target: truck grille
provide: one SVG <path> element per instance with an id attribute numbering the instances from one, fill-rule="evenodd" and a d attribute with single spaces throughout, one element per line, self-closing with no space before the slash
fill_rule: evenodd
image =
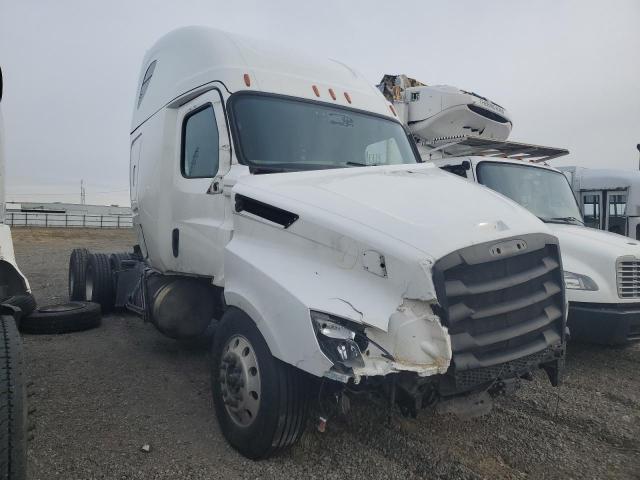
<path id="1" fill-rule="evenodd" d="M 629 298 L 640 298 L 640 259 L 628 259 L 624 257 L 618 260 L 616 269 L 617 273 L 617 284 L 619 297 L 624 299 Z"/>
<path id="2" fill-rule="evenodd" d="M 470 371 L 476 369 L 497 374 L 494 378 L 506 378 L 517 362 L 520 370 L 522 361 L 536 367 L 541 361 L 541 354 L 563 344 L 565 333 L 565 305 L 561 262 L 557 240 L 551 236 L 543 234 L 532 234 L 473 246 L 452 253 L 438 261 L 434 267 L 434 280 L 441 309 L 439 313 L 450 334 L 453 354 L 451 373 L 455 378 L 467 371 L 464 377 L 476 378 Z"/>

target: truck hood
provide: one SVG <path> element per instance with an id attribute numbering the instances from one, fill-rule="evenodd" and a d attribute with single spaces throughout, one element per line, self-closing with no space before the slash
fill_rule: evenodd
<path id="1" fill-rule="evenodd" d="M 640 259 L 640 242 L 629 237 L 597 229 L 575 225 L 561 224 L 551 224 L 547 224 L 551 230 L 559 239 L 563 254 L 568 253 L 568 250 L 577 251 L 585 255 L 584 259 L 588 261 L 595 256 L 605 257 L 614 260 L 621 256 L 635 256 Z"/>
<path id="2" fill-rule="evenodd" d="M 534 232 L 551 233 L 547 227 L 528 211 L 499 194 L 444 171 L 430 164 L 405 165 L 353 168 L 240 176 L 233 191 L 297 214 L 302 222 L 309 221 L 374 247 L 389 250 L 411 252 L 421 258 L 436 260 L 458 249 L 471 245 Z"/>
<path id="3" fill-rule="evenodd" d="M 621 257 L 640 259 L 640 242 L 624 236 L 596 229 L 576 225 L 556 224 L 547 224 L 554 235 L 558 238 L 560 245 L 564 270 L 575 273 L 589 276 L 598 286 L 598 291 L 588 291 L 567 289 L 566 293 L 569 302 L 580 302 L 610 304 L 629 303 L 637 302 L 638 298 L 620 299 L 617 291 L 616 262 Z"/>

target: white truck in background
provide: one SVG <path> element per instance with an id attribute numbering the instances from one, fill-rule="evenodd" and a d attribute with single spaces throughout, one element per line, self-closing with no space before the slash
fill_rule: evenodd
<path id="1" fill-rule="evenodd" d="M 598 343 L 621 344 L 640 339 L 640 242 L 622 236 L 585 227 L 581 213 L 568 181 L 560 170 L 547 166 L 546 161 L 567 154 L 567 150 L 506 141 L 513 123 L 505 109 L 485 98 L 453 87 L 428 86 L 402 75 L 386 75 L 379 86 L 414 136 L 423 160 L 432 163 L 445 170 L 493 189 L 520 204 L 547 224 L 560 242 L 569 310 L 568 322 L 572 338 Z M 600 199 L 609 197 L 609 212 L 639 213 L 619 206 L 633 195 L 631 174 L 626 182 L 610 174 L 608 195 L 601 193 Z M 588 183 L 585 175 L 574 177 L 574 184 L 578 184 L 588 200 L 593 193 L 595 183 Z M 631 223 L 634 216 L 624 220 Z M 481 109 L 476 105 L 481 98 Z"/>
<path id="2" fill-rule="evenodd" d="M 2 113 L 0 108 L 0 304 L 6 304 L 21 309 L 13 314 L 16 316 L 27 315 L 32 312 L 35 307 L 35 302 L 30 292 L 30 287 L 26 277 L 22 273 L 18 267 L 15 257 L 11 232 L 9 226 L 5 224 L 5 168 L 4 147 L 5 143 Z M 0 69 L 0 104 L 2 99 L 3 87 L 2 73 Z"/>
<path id="3" fill-rule="evenodd" d="M 616 233 L 640 240 L 640 172 L 614 169 L 596 169 L 573 166 L 558 167 L 567 177 L 581 208 L 586 226 Z"/>
<path id="4" fill-rule="evenodd" d="M 559 382 L 564 358 L 566 313 L 559 246 L 547 226 L 508 199 L 422 163 L 410 135 L 384 97 L 354 70 L 336 61 L 317 61 L 265 43 L 203 27 L 185 27 L 165 35 L 146 53 L 141 70 L 131 130 L 130 190 L 138 243 L 132 256 L 119 258 L 91 255 L 82 280 L 88 299 L 100 302 L 104 309 L 123 307 L 138 313 L 174 339 L 202 335 L 215 318 L 211 361 L 212 395 L 221 430 L 231 445 L 249 458 L 265 458 L 294 443 L 304 430 L 310 400 L 322 398 L 327 417 L 353 393 L 376 392 L 410 416 L 426 406 L 467 414 L 486 412 L 494 396 L 512 391 L 521 380 L 544 368 L 554 386 Z M 72 257 L 70 270 L 80 272 Z"/>

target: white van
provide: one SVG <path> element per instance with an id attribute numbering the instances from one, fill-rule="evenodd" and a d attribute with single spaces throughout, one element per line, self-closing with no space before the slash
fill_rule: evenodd
<path id="1" fill-rule="evenodd" d="M 434 163 L 444 169 L 486 186 L 510 198 L 526 208 L 545 222 L 560 241 L 567 298 L 569 302 L 569 313 L 568 322 L 572 338 L 598 343 L 619 344 L 640 340 L 640 242 L 623 236 L 586 227 L 578 205 L 568 182 L 561 171 L 544 164 L 526 161 L 482 156 L 470 156 L 438 159 Z M 535 156 L 536 152 L 529 148 L 529 154 Z"/>
<path id="2" fill-rule="evenodd" d="M 107 306 L 124 306 L 140 314 L 168 336 L 183 337 L 199 335 L 216 319 L 211 361 L 213 400 L 222 431 L 231 444 L 249 458 L 263 458 L 295 442 L 303 431 L 310 401 L 331 393 L 333 400 L 362 392 L 377 391 L 407 414 L 439 404 L 467 413 L 485 413 L 493 396 L 511 391 L 521 378 L 542 367 L 557 386 L 565 350 L 565 303 L 559 245 L 547 226 L 519 206 L 497 194 L 419 162 L 416 146 L 384 97 L 353 69 L 335 61 L 320 61 L 257 41 L 202 27 L 188 27 L 171 32 L 156 43 L 144 57 L 131 129 L 131 197 L 138 242 L 136 259 L 91 257 L 86 273 L 87 296 Z"/>
<path id="3" fill-rule="evenodd" d="M 571 166 L 572 167 L 558 167 L 566 175 L 579 202 L 587 226 L 616 233 L 640 240 L 640 172 L 612 169 L 595 169 Z"/>

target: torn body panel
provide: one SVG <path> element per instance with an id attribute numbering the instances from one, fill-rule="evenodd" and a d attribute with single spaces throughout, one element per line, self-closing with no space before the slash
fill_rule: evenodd
<path id="1" fill-rule="evenodd" d="M 384 357 L 380 348 L 373 345 L 365 352 L 364 359 L 365 367 L 353 369 L 355 379 L 366 376 L 385 375 L 396 372 L 413 372 L 421 377 L 446 373 L 449 367 L 452 355 L 450 338 L 446 327 L 442 325 L 439 318 L 433 312 L 429 304 L 423 301 L 403 299 L 404 301 L 390 317 L 388 332 L 383 332 L 374 328 L 365 328 L 367 337 L 390 353 L 393 359 Z"/>
<path id="2" fill-rule="evenodd" d="M 383 250 L 381 245 L 365 244 L 302 218 L 287 228 L 236 213 L 234 237 L 227 246 L 225 256 L 225 296 L 227 304 L 242 309 L 255 319 L 274 356 L 317 376 L 334 376 L 332 363 L 320 350 L 310 317 L 310 311 L 322 312 L 362 327 L 369 340 L 369 346 L 362 354 L 364 366 L 353 369 L 353 373 L 341 378 L 358 380 L 363 377 L 382 376 L 399 371 L 414 372 L 422 377 L 446 372 L 451 359 L 451 346 L 447 330 L 433 312 L 430 302 L 435 303 L 435 291 L 428 267 L 430 261 L 416 251 L 400 256 L 390 249 Z M 408 299 L 405 295 L 413 290 L 420 290 L 422 298 Z M 384 258 L 383 268 L 378 264 Z"/>

